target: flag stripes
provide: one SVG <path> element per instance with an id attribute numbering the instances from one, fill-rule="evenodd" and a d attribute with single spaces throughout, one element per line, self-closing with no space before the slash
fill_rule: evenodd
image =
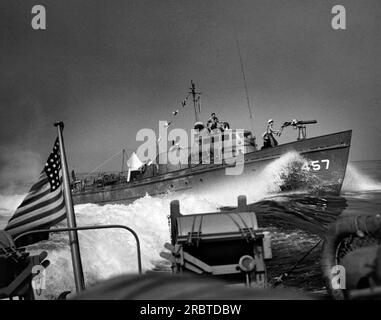
<path id="1" fill-rule="evenodd" d="M 66 217 L 66 211 L 62 186 L 62 173 L 58 138 L 43 170 L 40 175 L 37 182 L 32 186 L 29 192 L 9 221 L 5 230 L 14 237 L 24 232 L 42 228 L 48 228 L 61 221 Z"/>
<path id="2" fill-rule="evenodd" d="M 59 192 L 53 196 L 53 197 L 35 205 L 33 207 L 21 212 L 17 217 L 11 219 L 8 224 L 9 228 L 13 227 L 15 225 L 22 223 L 23 221 L 27 222 L 31 219 L 37 219 L 43 216 L 47 213 L 64 203 L 62 194 L 62 190 L 56 190 Z"/>
<path id="3" fill-rule="evenodd" d="M 62 221 L 66 216 L 66 208 L 64 207 L 57 212 L 52 214 L 51 212 L 50 215 L 46 217 L 36 221 L 32 221 L 27 224 L 24 224 L 20 226 L 7 231 L 14 237 L 24 232 L 29 231 L 36 229 L 42 228 L 46 229 Z"/>

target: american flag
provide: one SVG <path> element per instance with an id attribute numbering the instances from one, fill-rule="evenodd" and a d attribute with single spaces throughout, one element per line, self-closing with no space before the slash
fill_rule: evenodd
<path id="1" fill-rule="evenodd" d="M 59 144 L 57 137 L 52 151 L 40 175 L 38 180 L 32 187 L 14 214 L 9 221 L 5 229 L 13 237 L 22 233 L 36 229 L 44 229 L 49 228 L 61 221 L 66 217 L 66 210 L 62 187 L 62 174 Z M 49 238 L 45 235 L 41 238 L 41 234 L 39 237 L 33 236 L 26 241 L 19 241 L 24 245 L 30 244 L 40 240 Z"/>

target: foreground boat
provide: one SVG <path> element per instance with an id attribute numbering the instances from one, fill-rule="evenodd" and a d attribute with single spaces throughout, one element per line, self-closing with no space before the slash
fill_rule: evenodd
<path id="1" fill-rule="evenodd" d="M 266 261 L 272 259 L 271 240 L 271 234 L 258 226 L 255 212 L 248 210 L 246 196 L 239 196 L 237 210 L 226 213 L 221 212 L 184 215 L 180 214 L 180 204 L 178 200 L 172 201 L 170 214 L 171 238 L 171 243 L 166 243 L 164 247 L 170 252 L 161 252 L 161 257 L 170 261 L 173 273 L 187 273 L 217 278 L 231 284 L 245 284 L 246 286 L 264 288 L 268 285 L 266 266 Z"/>

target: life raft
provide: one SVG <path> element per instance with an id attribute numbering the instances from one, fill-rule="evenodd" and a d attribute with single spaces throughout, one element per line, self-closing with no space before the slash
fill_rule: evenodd
<path id="1" fill-rule="evenodd" d="M 380 248 L 381 232 L 381 215 L 350 216 L 341 218 L 334 223 L 330 225 L 325 235 L 322 249 L 321 264 L 323 275 L 327 290 L 331 297 L 335 299 L 345 299 L 349 297 L 349 290 L 363 289 L 365 284 L 364 280 L 372 278 L 378 282 L 381 278 L 381 252 Z M 344 289 L 336 289 L 332 287 L 335 281 L 337 266 L 344 266 L 346 282 Z"/>

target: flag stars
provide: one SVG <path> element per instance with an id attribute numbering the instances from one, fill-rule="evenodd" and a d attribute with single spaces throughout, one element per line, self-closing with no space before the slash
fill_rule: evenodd
<path id="1" fill-rule="evenodd" d="M 51 153 L 45 166 L 45 172 L 48 179 L 52 191 L 57 189 L 61 184 L 62 183 L 59 175 L 59 171 L 61 168 L 61 162 L 59 154 L 59 150 L 58 139 Z"/>
<path id="2" fill-rule="evenodd" d="M 23 231 L 33 230 L 36 226 L 43 225 L 48 228 L 64 218 L 66 212 L 64 212 L 57 217 L 57 213 L 63 212 L 61 211 L 66 209 L 62 208 L 63 194 L 60 188 L 62 183 L 62 179 L 60 174 L 61 162 L 59 154 L 59 148 L 58 139 L 56 139 L 55 145 L 46 162 L 38 180 L 32 187 L 29 192 L 28 195 L 16 210 L 15 214 L 11 218 L 6 228 L 12 234 L 18 234 L 21 227 Z M 40 200 L 44 198 L 34 196 L 37 194 L 43 194 L 46 189 L 44 188 L 49 188 L 50 194 L 52 194 L 51 201 Z M 27 241 L 28 245 L 36 242 L 35 238 Z"/>

